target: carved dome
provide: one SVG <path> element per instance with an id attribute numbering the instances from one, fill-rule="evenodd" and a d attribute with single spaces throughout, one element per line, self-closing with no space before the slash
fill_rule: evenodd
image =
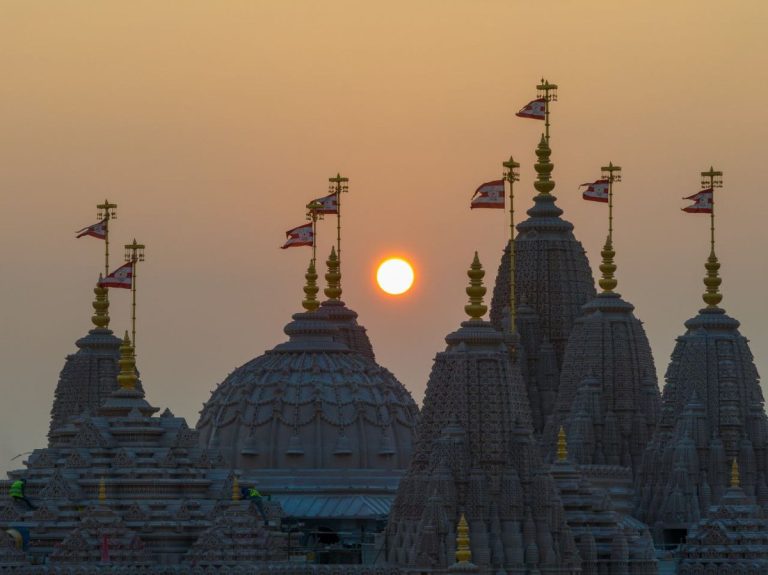
<path id="1" fill-rule="evenodd" d="M 315 468 L 395 469 L 406 467 L 410 458 L 418 409 L 408 391 L 390 372 L 380 366 L 363 350 L 351 349 L 350 333 L 366 334 L 351 315 L 345 321 L 358 329 L 346 333 L 339 328 L 340 317 L 326 306 L 322 310 L 295 314 L 284 330 L 291 339 L 238 368 L 219 385 L 203 408 L 198 424 L 202 445 L 218 446 L 231 466 L 243 469 L 266 468 Z"/>

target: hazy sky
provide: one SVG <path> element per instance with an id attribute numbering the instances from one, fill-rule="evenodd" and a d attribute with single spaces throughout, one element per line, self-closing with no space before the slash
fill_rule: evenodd
<path id="1" fill-rule="evenodd" d="M 198 411 L 212 390 L 231 370 L 286 339 L 281 330 L 299 308 L 310 249 L 279 250 L 285 230 L 303 223 L 305 202 L 326 193 L 328 177 L 339 171 L 350 178 L 350 193 L 344 197 L 344 297 L 368 330 L 380 363 L 395 373 L 420 403 L 435 352 L 464 317 L 466 270 L 478 249 L 492 286 L 507 231 L 503 212 L 467 209 L 477 184 L 501 176 L 501 162 L 513 154 L 522 164 L 517 206 L 520 214 L 531 205 L 534 151 L 543 123 L 516 118 L 513 113 L 535 96 L 535 85 L 542 74 L 561 87 L 551 115 L 555 192 L 596 270 L 606 229 L 604 205 L 581 201 L 577 184 L 599 177 L 599 167 L 610 160 L 623 167 L 624 181 L 616 187 L 615 236 L 618 289 L 645 322 L 661 378 L 677 335 L 700 307 L 708 237 L 708 216 L 683 214 L 681 198 L 699 191 L 699 172 L 712 165 L 725 172 L 725 186 L 718 196 L 718 254 L 722 263 L 724 308 L 741 321 L 760 370 L 765 367 L 768 348 L 766 162 L 768 119 L 768 5 L 763 0 L 731 2 L 691 1 L 326 1 L 0 0 L 0 284 L 2 399 L 0 406 L 0 469 L 18 465 L 11 456 L 44 445 L 54 388 L 65 357 L 90 327 L 92 287 L 102 266 L 103 243 L 90 238 L 75 240 L 73 231 L 96 221 L 95 204 L 107 197 L 120 205 L 112 236 L 117 247 L 136 237 L 148 247 L 139 275 L 138 362 L 149 401 L 196 422 Z M 373 285 L 374 264 L 388 253 L 412 257 L 418 282 L 408 297 L 384 297 Z M 112 291 L 112 328 L 128 328 L 129 293 Z M 320 227 L 319 252 L 324 260 L 336 232 L 332 216 Z"/>

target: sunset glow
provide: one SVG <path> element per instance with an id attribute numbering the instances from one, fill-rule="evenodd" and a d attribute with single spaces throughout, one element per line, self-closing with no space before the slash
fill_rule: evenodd
<path id="1" fill-rule="evenodd" d="M 377 282 L 381 289 L 385 292 L 392 295 L 400 295 L 406 292 L 412 287 L 414 279 L 414 272 L 412 266 L 406 260 L 399 258 L 390 258 L 381 263 L 378 268 L 376 276 Z"/>

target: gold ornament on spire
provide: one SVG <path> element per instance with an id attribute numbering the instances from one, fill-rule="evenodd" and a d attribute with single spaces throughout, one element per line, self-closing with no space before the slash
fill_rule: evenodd
<path id="1" fill-rule="evenodd" d="M 740 475 L 738 463 L 736 458 L 734 457 L 731 468 L 731 472 L 730 487 L 733 488 L 740 488 Z"/>
<path id="2" fill-rule="evenodd" d="M 599 267 L 600 271 L 602 272 L 602 276 L 598 283 L 603 290 L 603 293 L 613 293 L 613 289 L 617 286 L 617 281 L 613 275 L 617 268 L 614 262 L 615 251 L 614 251 L 610 235 L 609 235 L 601 252 L 602 262 Z"/>
<path id="3" fill-rule="evenodd" d="M 558 433 L 557 444 L 557 459 L 559 462 L 563 462 L 567 460 L 568 455 L 567 446 L 567 441 L 566 434 L 563 427 L 561 426 Z"/>
<path id="4" fill-rule="evenodd" d="M 342 293 L 341 282 L 340 284 L 341 277 L 338 258 L 334 247 L 332 247 L 331 254 L 326 262 L 328 269 L 327 273 L 324 275 L 328 286 L 324 289 L 324 293 L 327 298 L 332 300 L 336 300 L 340 299 Z"/>
<path id="5" fill-rule="evenodd" d="M 336 196 L 337 235 L 337 255 L 339 262 L 339 270 L 341 270 L 341 194 L 344 192 L 348 192 L 348 186 L 349 178 L 342 176 L 337 172 L 337 176 L 329 178 L 329 192 Z"/>
<path id="6" fill-rule="evenodd" d="M 120 347 L 120 358 L 118 362 L 120 368 L 120 372 L 117 377 L 119 387 L 124 390 L 130 390 L 132 391 L 136 389 L 137 376 L 136 372 L 135 363 L 134 350 L 127 331 L 126 330 L 122 344 Z"/>
<path id="7" fill-rule="evenodd" d="M 98 498 L 99 502 L 103 504 L 106 500 L 106 490 L 105 481 L 103 477 L 100 480 L 98 490 Z"/>
<path id="8" fill-rule="evenodd" d="M 712 250 L 705 265 L 707 274 L 703 281 L 706 288 L 706 290 L 702 297 L 708 308 L 717 308 L 723 297 L 719 290 L 722 280 L 719 276 L 719 272 L 720 264 L 713 250 Z"/>
<path id="9" fill-rule="evenodd" d="M 316 297 L 319 290 L 317 283 L 318 274 L 316 272 L 314 261 L 310 261 L 308 269 L 305 275 L 306 283 L 303 289 L 305 294 L 305 298 L 302 303 L 304 309 L 310 312 L 317 310 L 319 306 L 318 298 Z"/>
<path id="10" fill-rule="evenodd" d="M 235 475 L 233 479 L 232 490 L 232 501 L 239 501 L 243 498 L 240 489 L 239 478 Z"/>
<path id="11" fill-rule="evenodd" d="M 468 524 L 464 514 L 462 512 L 457 528 L 456 549 L 455 556 L 457 563 L 466 563 L 471 562 L 471 556 L 469 530 Z"/>
<path id="12" fill-rule="evenodd" d="M 487 306 L 483 304 L 483 298 L 487 290 L 483 283 L 483 278 L 485 273 L 479 260 L 477 252 L 475 252 L 473 261 L 467 274 L 470 279 L 470 285 L 466 288 L 466 292 L 469 297 L 469 304 L 464 307 L 465 311 L 470 317 L 471 320 L 481 320 L 487 311 Z"/>
<path id="13" fill-rule="evenodd" d="M 550 160 L 551 150 L 547 140 L 543 134 L 537 148 L 536 153 L 538 161 L 534 164 L 534 168 L 537 173 L 537 179 L 534 183 L 534 188 L 543 196 L 549 195 L 555 187 L 555 183 L 551 176 L 554 166 Z"/>
<path id="14" fill-rule="evenodd" d="M 106 198 L 103 203 L 96 206 L 99 211 L 97 215 L 97 218 L 104 223 L 105 257 L 105 275 L 109 275 L 109 221 L 112 219 L 116 219 L 116 212 L 117 204 L 112 203 Z"/>
<path id="15" fill-rule="evenodd" d="M 550 136 L 550 123 L 549 119 L 550 109 L 550 102 L 557 101 L 557 92 L 558 86 L 542 78 L 540 83 L 537 87 L 537 97 L 545 100 L 545 135 L 547 142 L 549 142 Z"/>
<path id="16" fill-rule="evenodd" d="M 110 318 L 108 312 L 109 308 L 108 291 L 106 287 L 101 286 L 102 276 L 100 273 L 99 277 L 99 281 L 93 291 L 95 295 L 95 299 L 92 304 L 94 310 L 94 314 L 91 319 L 93 324 L 98 328 L 108 328 L 110 322 Z"/>
<path id="17" fill-rule="evenodd" d="M 131 340 L 135 352 L 136 334 L 136 298 L 137 274 L 138 262 L 143 262 L 145 258 L 144 250 L 146 246 L 138 243 L 134 237 L 132 244 L 125 244 L 125 262 L 132 262 L 131 291 L 132 298 L 131 307 L 131 323 L 132 327 L 131 334 Z"/>

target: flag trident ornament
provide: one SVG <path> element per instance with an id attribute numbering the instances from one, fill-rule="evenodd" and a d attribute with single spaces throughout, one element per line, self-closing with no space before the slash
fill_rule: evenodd
<path id="1" fill-rule="evenodd" d="M 609 161 L 609 165 L 601 167 L 602 175 L 602 179 L 608 181 L 608 234 L 606 242 L 601 253 L 603 260 L 600 266 L 602 277 L 598 282 L 604 293 L 611 293 L 617 284 L 614 274 L 616 267 L 613 259 L 615 255 L 612 242 L 613 224 L 613 183 L 621 181 L 621 167 L 615 166 Z"/>
<path id="2" fill-rule="evenodd" d="M 339 263 L 339 271 L 341 268 L 341 197 L 342 192 L 348 192 L 348 178 L 342 176 L 337 172 L 337 176 L 329 178 L 329 191 L 331 194 L 335 194 L 336 200 L 337 230 L 337 241 L 336 252 Z"/>
<path id="3" fill-rule="evenodd" d="M 540 85 L 537 85 L 538 97 L 539 98 L 544 100 L 545 110 L 545 135 L 547 142 L 549 142 L 550 136 L 549 130 L 550 126 L 549 116 L 550 112 L 550 107 L 549 103 L 553 101 L 557 101 L 557 90 L 558 86 L 549 82 L 542 77 Z"/>
<path id="4" fill-rule="evenodd" d="M 521 165 L 510 156 L 509 160 L 502 163 L 505 169 L 504 178 L 509 184 L 510 241 L 510 311 L 509 315 L 510 319 L 510 333 L 514 336 L 516 331 L 515 272 L 516 259 L 515 240 L 514 213 L 514 199 L 513 186 L 515 181 L 519 181 L 519 173 L 517 170 Z"/>
<path id="5" fill-rule="evenodd" d="M 131 309 L 132 335 L 131 340 L 134 350 L 136 347 L 136 289 L 137 263 L 144 260 L 144 255 L 145 245 L 137 243 L 134 237 L 133 243 L 125 245 L 125 261 L 132 264 L 132 273 L 131 282 L 132 302 Z"/>
<path id="6" fill-rule="evenodd" d="M 322 213 L 323 203 L 314 200 L 306 205 L 307 212 L 306 215 L 306 219 L 311 222 L 312 230 L 312 264 L 316 266 L 317 227 L 317 221 L 324 219 L 323 212 Z"/>
<path id="7" fill-rule="evenodd" d="M 97 218 L 104 223 L 103 230 L 104 228 L 105 250 L 105 276 L 109 275 L 109 219 L 116 219 L 116 212 L 117 204 L 111 203 L 106 198 L 103 203 L 96 206 L 99 211 L 97 215 Z"/>
<path id="8" fill-rule="evenodd" d="M 710 167 L 709 171 L 701 172 L 701 182 L 702 188 L 707 189 L 713 192 L 715 188 L 723 188 L 722 171 L 717 171 Z M 714 254 L 715 248 L 715 223 L 714 200 L 714 193 L 712 193 L 710 201 L 711 205 L 710 219 L 711 223 L 710 228 L 710 236 L 711 250 Z"/>

